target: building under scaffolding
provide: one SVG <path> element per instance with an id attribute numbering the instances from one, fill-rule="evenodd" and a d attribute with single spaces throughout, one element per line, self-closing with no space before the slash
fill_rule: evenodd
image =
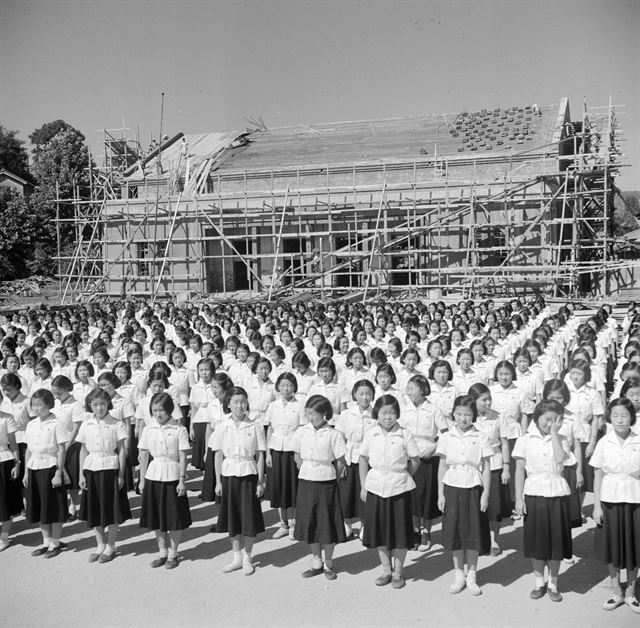
<path id="1" fill-rule="evenodd" d="M 105 131 L 105 168 L 93 177 L 91 199 L 74 199 L 77 242 L 73 255 L 59 258 L 64 301 L 107 295 L 175 296 L 186 293 L 263 293 L 270 299 L 303 290 L 334 296 L 345 294 L 362 299 L 394 294 L 429 297 L 503 295 L 534 291 L 557 296 L 606 295 L 621 282 L 620 264 L 615 259 L 612 216 L 615 181 L 622 159 L 614 107 L 584 108 L 578 119 L 572 119 L 566 97 L 558 103 L 405 118 L 268 128 L 259 120 L 242 132 L 178 134 L 144 153 L 136 143 Z"/>

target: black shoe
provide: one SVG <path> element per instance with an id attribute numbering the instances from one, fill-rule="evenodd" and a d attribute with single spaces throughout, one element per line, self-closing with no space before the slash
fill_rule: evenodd
<path id="1" fill-rule="evenodd" d="M 44 555 L 48 550 L 48 546 L 44 546 L 36 549 L 31 552 L 31 556 L 35 557 Z"/>
<path id="2" fill-rule="evenodd" d="M 540 599 L 541 598 L 546 594 L 547 590 L 547 586 L 543 585 L 542 587 L 538 588 L 534 588 L 530 593 L 530 598 L 534 600 Z"/>
<path id="3" fill-rule="evenodd" d="M 306 570 L 302 573 L 302 577 L 305 578 L 310 578 L 324 573 L 324 566 L 322 566 L 318 568 L 311 568 Z"/>

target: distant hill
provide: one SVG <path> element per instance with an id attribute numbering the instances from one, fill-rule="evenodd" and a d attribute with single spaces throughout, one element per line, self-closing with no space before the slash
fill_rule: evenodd
<path id="1" fill-rule="evenodd" d="M 614 197 L 614 205 L 615 213 L 614 217 L 615 227 L 615 235 L 622 235 L 631 231 L 634 231 L 640 228 L 640 191 L 626 191 Z"/>

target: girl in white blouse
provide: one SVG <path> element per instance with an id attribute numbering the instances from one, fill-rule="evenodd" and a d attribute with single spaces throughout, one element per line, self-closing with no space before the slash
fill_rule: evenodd
<path id="1" fill-rule="evenodd" d="M 489 502 L 491 481 L 490 458 L 494 453 L 486 436 L 476 428 L 477 409 L 474 398 L 462 396 L 455 399 L 452 413 L 455 426 L 439 438 L 436 452 L 441 458 L 438 473 L 438 504 L 440 511 L 444 513 L 442 529 L 443 546 L 452 553 L 454 569 L 454 581 L 448 590 L 455 595 L 466 587 L 472 595 L 482 594 L 476 578 L 478 555 L 489 552 L 490 534 L 487 512 Z M 468 569 L 466 579 L 464 575 L 465 563 Z"/>
<path id="2" fill-rule="evenodd" d="M 22 497 L 19 479 L 20 461 L 15 435 L 17 430 L 15 421 L 11 414 L 0 411 L 0 552 L 10 545 L 9 536 L 11 529 L 13 516 L 20 514 L 22 507 Z M 0 393 L 0 404 L 3 397 Z"/>
<path id="3" fill-rule="evenodd" d="M 124 479 L 126 456 L 125 442 L 128 436 L 128 430 L 124 422 L 113 417 L 109 412 L 113 407 L 109 393 L 96 388 L 86 399 L 86 407 L 92 414 L 80 425 L 76 440 L 81 445 L 80 458 L 81 475 L 79 483 L 82 493 L 80 519 L 87 521 L 88 526 L 94 529 L 97 543 L 96 551 L 90 554 L 88 562 L 108 563 L 115 557 L 117 533 L 120 525 L 131 517 Z"/>
<path id="4" fill-rule="evenodd" d="M 63 523 L 67 516 L 67 501 L 63 475 L 66 447 L 70 435 L 63 425 L 51 411 L 56 403 L 51 390 L 39 389 L 33 393 L 31 400 L 31 408 L 35 416 L 26 426 L 25 436 L 27 447 L 25 456 L 27 472 L 22 482 L 27 489 L 27 520 L 31 523 L 40 523 L 43 540 L 43 545 L 32 552 L 33 556 L 45 555 L 48 559 L 57 556 L 66 545 L 60 542 Z"/>
<path id="5" fill-rule="evenodd" d="M 337 575 L 333 568 L 332 558 L 336 543 L 344 542 L 346 538 L 336 479 L 343 472 L 346 449 L 342 435 L 327 424 L 332 419 L 333 411 L 330 401 L 318 394 L 309 398 L 305 405 L 305 415 L 308 422 L 295 432 L 293 440 L 296 462 L 299 467 L 299 481 L 296 504 L 296 522 L 294 538 L 310 545 L 312 557 L 311 568 L 303 572 L 302 577 L 307 578 L 322 574 L 329 580 L 335 580 Z M 324 565 L 321 557 L 324 549 Z"/>
<path id="6" fill-rule="evenodd" d="M 145 527 L 155 532 L 159 550 L 159 557 L 151 562 L 152 569 L 164 566 L 169 570 L 178 566 L 178 549 L 183 530 L 192 524 L 185 485 L 186 475 L 187 453 L 190 449 L 187 429 L 179 423 L 179 419 L 171 419 L 177 409 L 170 394 L 163 392 L 154 394 L 150 401 L 150 410 L 153 420 L 142 433 L 139 443 L 140 457 L 140 482 L 139 486 L 142 496 L 140 527 Z M 149 455 L 154 458 L 149 464 Z"/>
<path id="7" fill-rule="evenodd" d="M 631 430 L 637 419 L 635 410 L 631 401 L 624 397 L 610 402 L 605 418 L 612 427 L 597 444 L 589 465 L 595 468 L 593 519 L 597 522 L 595 550 L 596 557 L 608 566 L 612 595 L 603 605 L 604 610 L 612 610 L 625 603 L 636 613 L 640 613 L 640 604 L 634 593 L 640 564 L 640 437 Z M 627 569 L 627 590 L 623 599 L 620 581 L 620 569 Z"/>
<path id="8" fill-rule="evenodd" d="M 280 518 L 280 525 L 273 535 L 274 540 L 289 535 L 293 541 L 295 521 L 295 507 L 298 485 L 298 472 L 294 458 L 293 439 L 294 433 L 304 421 L 304 405 L 296 398 L 297 380 L 292 373 L 287 372 L 280 375 L 276 382 L 276 389 L 279 394 L 278 398 L 269 405 L 266 415 L 267 428 L 267 441 L 266 464 L 268 469 L 267 492 L 272 508 L 277 508 Z"/>
<path id="9" fill-rule="evenodd" d="M 365 504 L 365 512 L 363 542 L 364 547 L 377 549 L 384 574 L 375 580 L 376 586 L 384 586 L 390 583 L 395 589 L 404 588 L 403 565 L 407 551 L 413 544 L 413 525 L 411 513 L 411 493 L 416 485 L 412 478 L 419 466 L 419 450 L 415 439 L 410 432 L 399 425 L 400 407 L 398 400 L 393 395 L 382 395 L 374 405 L 372 415 L 378 424 L 366 433 L 360 448 L 360 458 L 359 469 L 361 485 L 361 497 Z"/>
<path id="10" fill-rule="evenodd" d="M 512 454 L 516 461 L 516 512 L 525 517 L 523 538 L 524 556 L 531 559 L 535 578 L 535 587 L 530 594 L 531 599 L 539 599 L 548 592 L 551 600 L 557 603 L 563 599 L 558 589 L 558 576 L 561 559 L 572 559 L 572 545 L 569 498 L 570 489 L 563 475 L 563 463 L 569 455 L 569 443 L 559 432 L 562 425 L 563 409 L 559 402 L 544 400 L 535 407 L 527 432 L 517 440 Z M 544 582 L 545 566 L 549 572 L 548 584 Z"/>

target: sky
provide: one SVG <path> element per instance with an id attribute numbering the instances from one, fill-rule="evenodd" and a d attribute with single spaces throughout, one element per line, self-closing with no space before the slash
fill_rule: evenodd
<path id="1" fill-rule="evenodd" d="M 28 134 L 46 122 L 61 118 L 82 131 L 95 153 L 101 150 L 101 129 L 126 127 L 146 145 L 160 130 L 161 95 L 164 91 L 163 134 L 245 129 L 248 118 L 261 117 L 269 127 L 306 123 L 399 117 L 516 105 L 556 103 L 568 95 L 573 117 L 579 119 L 583 101 L 592 106 L 616 105 L 624 139 L 622 148 L 630 165 L 617 180 L 622 190 L 640 190 L 640 0 L 399 1 L 331 1 L 255 0 L 222 2 L 215 0 L 0 0 L 0 123 L 28 143 Z"/>

